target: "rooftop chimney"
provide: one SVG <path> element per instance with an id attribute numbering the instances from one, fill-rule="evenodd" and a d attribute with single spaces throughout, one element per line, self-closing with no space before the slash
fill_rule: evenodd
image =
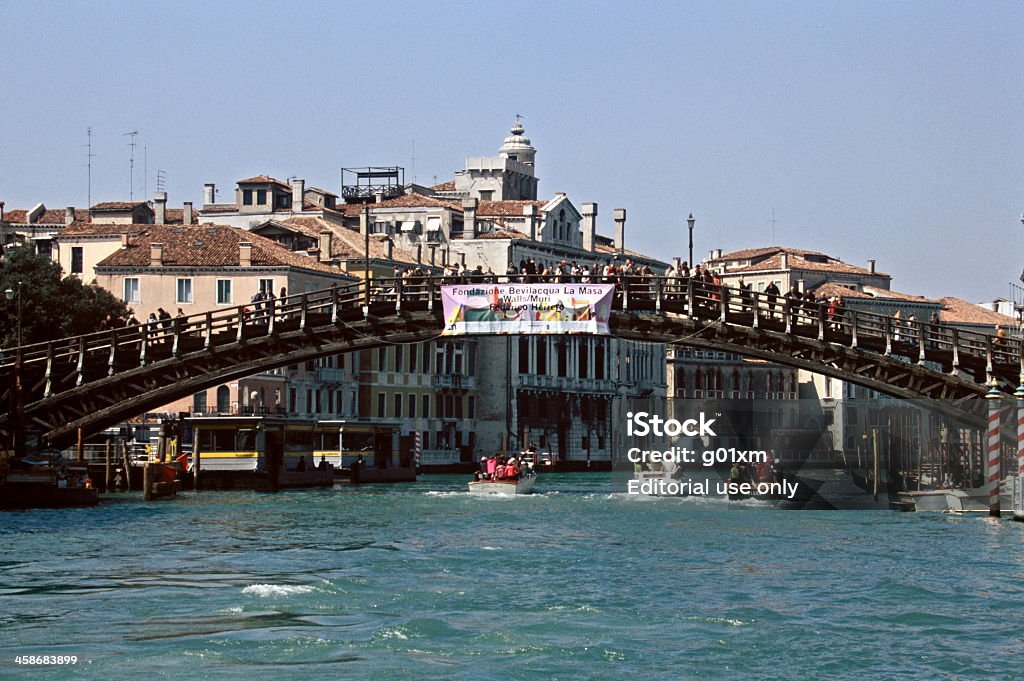
<path id="1" fill-rule="evenodd" d="M 721 259 L 723 254 L 723 251 L 720 247 L 719 249 L 715 249 L 714 254 L 714 258 L 717 259 Z"/>
<path id="2" fill-rule="evenodd" d="M 475 236 L 477 231 L 476 224 L 476 212 L 478 204 L 478 199 L 474 198 L 462 199 L 463 221 L 463 232 Z"/>
<path id="3" fill-rule="evenodd" d="M 150 244 L 150 267 L 161 267 L 163 264 L 163 244 L 161 243 L 154 242 Z M 124 234 L 122 237 L 122 244 L 127 245 L 128 234 Z"/>
<path id="4" fill-rule="evenodd" d="M 780 258 L 780 267 L 784 270 L 788 269 L 789 264 L 788 261 L 788 255 L 786 252 L 782 252 Z"/>
<path id="5" fill-rule="evenodd" d="M 377 191 L 374 195 L 375 199 L 375 203 L 379 204 L 383 202 L 384 200 L 384 195 L 383 191 Z"/>
<path id="6" fill-rule="evenodd" d="M 622 208 L 618 208 L 613 210 L 613 218 L 616 225 L 615 250 L 620 253 L 624 252 L 624 235 L 626 216 L 626 209 Z"/>
<path id="7" fill-rule="evenodd" d="M 166 215 L 167 193 L 165 192 L 159 191 L 154 194 L 154 200 L 155 224 L 161 225 L 166 224 Z"/>
<path id="8" fill-rule="evenodd" d="M 319 259 L 322 263 L 330 260 L 332 233 L 328 231 L 324 231 L 319 234 Z"/>
<path id="9" fill-rule="evenodd" d="M 524 216 L 526 216 L 528 225 L 528 234 L 531 240 L 536 240 L 537 237 L 536 232 L 536 228 L 537 224 L 536 215 L 537 210 L 535 205 L 531 204 L 524 205 L 523 212 Z"/>
<path id="10" fill-rule="evenodd" d="M 239 266 L 242 267 L 247 268 L 252 266 L 252 248 L 253 244 L 250 242 L 239 242 Z"/>
<path id="11" fill-rule="evenodd" d="M 869 259 L 868 261 L 869 267 L 869 271 L 872 275 L 876 273 L 876 260 L 874 259 Z"/>
<path id="12" fill-rule="evenodd" d="M 74 206 L 68 206 L 65 210 L 65 225 L 70 225 L 76 220 L 75 210 Z"/>
<path id="13" fill-rule="evenodd" d="M 182 221 L 184 225 L 189 225 L 193 224 L 193 206 L 192 202 L 183 202 L 183 219 Z"/>
<path id="14" fill-rule="evenodd" d="M 216 194 L 215 183 L 204 183 L 204 206 L 208 206 L 215 203 L 215 196 Z"/>
<path id="15" fill-rule="evenodd" d="M 369 233 L 370 229 L 370 209 L 368 205 L 364 205 L 363 209 L 359 215 L 359 231 L 361 235 L 365 235 Z"/>
<path id="16" fill-rule="evenodd" d="M 130 237 L 129 233 L 125 232 L 120 234 L 121 242 L 121 248 L 124 249 L 128 248 L 130 244 Z"/>
<path id="17" fill-rule="evenodd" d="M 292 195 L 292 208 L 293 212 L 301 212 L 304 208 L 304 198 L 305 186 L 304 179 L 294 179 L 291 181 Z"/>
<path id="18" fill-rule="evenodd" d="M 3 201 L 0 201 L 0 221 L 3 221 L 4 215 L 4 205 L 5 205 Z"/>
<path id="19" fill-rule="evenodd" d="M 39 203 L 29 211 L 26 217 L 26 224 L 35 224 L 41 216 L 45 213 L 45 207 L 43 203 Z"/>
<path id="20" fill-rule="evenodd" d="M 582 235 L 582 249 L 589 252 L 594 252 L 595 237 L 596 233 L 596 221 L 598 210 L 598 203 L 584 203 L 582 206 L 583 224 Z"/>

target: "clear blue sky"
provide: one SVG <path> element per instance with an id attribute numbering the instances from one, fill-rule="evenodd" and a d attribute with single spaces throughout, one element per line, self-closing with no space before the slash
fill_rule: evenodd
<path id="1" fill-rule="evenodd" d="M 627 245 L 663 257 L 686 254 L 685 214 L 696 215 L 695 252 L 772 244 L 771 209 L 775 208 L 775 243 L 821 250 L 861 266 L 874 257 L 898 290 L 932 296 L 952 294 L 978 301 L 1006 295 L 1024 267 L 1024 124 L 1024 2 L 790 2 L 594 3 L 560 2 L 223 3 L 17 2 L 0 2 L 4 57 L 0 62 L 0 197 L 8 208 L 86 206 L 85 128 L 93 128 L 93 201 L 128 199 L 129 130 L 138 130 L 136 197 L 142 194 L 143 145 L 146 149 L 150 196 L 158 168 L 165 171 L 170 204 L 202 200 L 202 183 L 214 180 L 228 198 L 236 179 L 262 173 L 306 178 L 307 184 L 338 190 L 340 166 L 402 165 L 423 184 L 449 179 L 469 155 L 493 155 L 518 112 L 536 148 L 541 195 L 564 191 L 577 203 L 598 201 L 600 232 L 612 234 L 611 209 L 628 208 Z"/>

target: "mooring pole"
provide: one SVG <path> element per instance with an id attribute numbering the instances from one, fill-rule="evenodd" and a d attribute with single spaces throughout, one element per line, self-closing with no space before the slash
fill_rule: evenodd
<path id="1" fill-rule="evenodd" d="M 1018 469 L 1015 481 L 1013 503 L 1013 520 L 1024 521 L 1024 372 L 1020 377 L 1020 384 L 1014 394 L 1016 399 L 1017 415 L 1017 436 L 1018 450 L 1017 455 Z"/>
<path id="2" fill-rule="evenodd" d="M 873 452 L 873 497 L 876 502 L 878 499 L 879 475 L 879 432 L 877 428 L 874 428 L 872 432 Z"/>
<path id="3" fill-rule="evenodd" d="M 1000 402 L 1001 394 L 996 387 L 994 378 L 987 396 L 988 402 L 988 452 L 986 477 L 989 485 L 989 515 L 998 519 L 1001 515 L 999 493 L 1000 471 Z"/>
<path id="4" fill-rule="evenodd" d="M 111 439 L 107 437 L 105 448 L 105 479 L 104 490 L 107 494 L 111 492 L 112 484 L 112 477 L 111 454 L 112 446 Z"/>

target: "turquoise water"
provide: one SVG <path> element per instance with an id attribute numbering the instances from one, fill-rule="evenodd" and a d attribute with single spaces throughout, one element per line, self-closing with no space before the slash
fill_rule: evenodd
<path id="1" fill-rule="evenodd" d="M 281 493 L 207 492 L 149 504 L 127 496 L 92 509 L 3 513 L 0 517 L 0 678 L 491 679 L 619 679 L 641 674 L 647 679 L 927 679 L 1020 678 L 1024 647 L 1024 524 L 983 518 L 870 511 L 781 511 L 754 502 L 732 503 L 709 499 L 646 499 L 613 494 L 610 475 L 542 475 L 531 497 L 481 498 L 463 493 L 465 477 L 429 476 L 415 484 Z M 78 654 L 74 668 L 24 668 L 13 664 L 16 654 Z"/>

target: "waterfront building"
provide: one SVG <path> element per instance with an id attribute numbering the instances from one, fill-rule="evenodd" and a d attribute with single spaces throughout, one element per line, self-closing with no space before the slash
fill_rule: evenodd
<path id="1" fill-rule="evenodd" d="M 186 315 L 247 304 L 258 291 L 289 292 L 311 292 L 356 281 L 314 258 L 299 255 L 273 241 L 238 228 L 220 225 L 164 225 L 150 225 L 136 234 L 126 234 L 121 246 L 95 265 L 96 283 L 122 297 L 134 310 L 140 321 L 162 308 L 173 316 L 179 310 Z M 192 399 L 167 406 L 166 411 L 187 411 L 191 413 L 290 412 L 330 415 L 353 414 L 354 393 L 343 390 L 345 363 L 326 357 L 319 366 L 278 369 L 195 394 Z M 60 237 L 61 243 L 73 244 L 78 230 Z M 323 382 L 327 371 L 341 370 L 342 375 Z"/>

